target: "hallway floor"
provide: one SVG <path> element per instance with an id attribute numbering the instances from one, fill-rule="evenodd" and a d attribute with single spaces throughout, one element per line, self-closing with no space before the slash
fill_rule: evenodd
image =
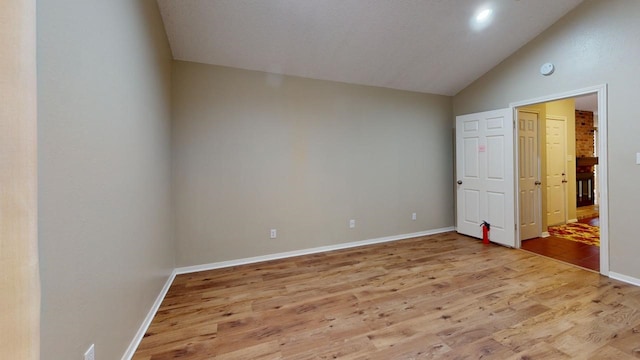
<path id="1" fill-rule="evenodd" d="M 580 221 L 581 220 L 591 218 L 597 218 L 599 215 L 599 205 L 588 205 L 590 206 L 586 206 L 578 207 L 576 210 L 577 219 Z"/>
<path id="2" fill-rule="evenodd" d="M 594 271 L 599 272 L 600 268 L 600 250 L 598 246 L 589 245 L 553 236 L 543 238 L 538 238 L 522 241 L 521 249 L 526 250 L 544 256 L 582 267 Z M 599 217 L 580 219 L 579 221 L 595 226 L 599 226 Z"/>

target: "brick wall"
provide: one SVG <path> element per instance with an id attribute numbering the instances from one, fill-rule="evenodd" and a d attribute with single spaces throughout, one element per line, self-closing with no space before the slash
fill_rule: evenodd
<path id="1" fill-rule="evenodd" d="M 594 157 L 594 119 L 593 112 L 576 110 L 575 115 L 576 127 L 575 125 L 576 145 L 576 157 Z"/>

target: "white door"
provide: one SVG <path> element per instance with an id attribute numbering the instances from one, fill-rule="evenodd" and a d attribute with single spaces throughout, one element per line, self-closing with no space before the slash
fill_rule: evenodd
<path id="1" fill-rule="evenodd" d="M 550 226 L 566 223 L 566 143 L 566 120 L 560 117 L 547 117 L 546 122 L 546 158 L 547 162 L 546 181 L 546 185 L 547 193 L 546 197 L 547 203 L 547 225 Z"/>
<path id="2" fill-rule="evenodd" d="M 465 115 L 456 117 L 456 156 L 457 204 L 456 225 L 459 233 L 474 237 L 481 238 L 482 234 L 481 223 L 486 220 L 490 225 L 490 241 L 515 248 L 515 218 L 513 148 L 513 114 L 510 108 Z"/>
<path id="3" fill-rule="evenodd" d="M 538 136 L 538 113 L 523 111 L 518 111 L 518 144 L 519 162 L 518 177 L 519 191 L 520 239 L 524 240 L 539 237 L 541 233 L 541 207 L 539 167 Z"/>

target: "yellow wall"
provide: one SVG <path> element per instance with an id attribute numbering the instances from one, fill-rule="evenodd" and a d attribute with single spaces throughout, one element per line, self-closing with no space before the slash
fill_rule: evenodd
<path id="1" fill-rule="evenodd" d="M 517 109 L 538 113 L 539 125 L 538 131 L 539 141 L 540 180 L 542 181 L 541 192 L 541 214 L 542 232 L 547 231 L 548 222 L 547 219 L 547 192 L 545 184 L 545 179 L 547 170 L 546 139 L 546 120 L 547 116 L 560 116 L 566 118 L 566 132 L 567 158 L 565 158 L 567 174 L 566 200 L 567 208 L 567 220 L 570 221 L 576 219 L 576 194 L 575 171 L 575 101 L 572 99 L 559 100 L 559 101 L 530 105 L 523 107 Z"/>

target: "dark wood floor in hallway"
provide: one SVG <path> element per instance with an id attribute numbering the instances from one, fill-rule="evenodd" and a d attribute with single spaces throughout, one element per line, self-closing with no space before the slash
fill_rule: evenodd
<path id="1" fill-rule="evenodd" d="M 599 247 L 585 244 L 553 236 L 522 241 L 521 248 L 524 250 L 530 251 L 534 253 L 565 262 L 598 272 L 600 271 Z"/>
<path id="2" fill-rule="evenodd" d="M 577 242 L 553 236 L 543 238 L 539 238 L 522 241 L 521 248 L 528 251 L 585 268 L 591 270 L 598 272 L 600 271 L 600 250 L 598 246 L 590 245 Z M 580 222 L 594 226 L 599 226 L 599 217 L 593 217 L 579 220 Z"/>
<path id="3" fill-rule="evenodd" d="M 483 245 L 480 241 L 453 233 L 444 234 L 177 276 L 135 355 L 134 360 L 197 359 L 429 359 L 633 359 L 640 355 L 640 288 L 604 277 L 598 274 L 527 252 L 494 245 Z"/>

